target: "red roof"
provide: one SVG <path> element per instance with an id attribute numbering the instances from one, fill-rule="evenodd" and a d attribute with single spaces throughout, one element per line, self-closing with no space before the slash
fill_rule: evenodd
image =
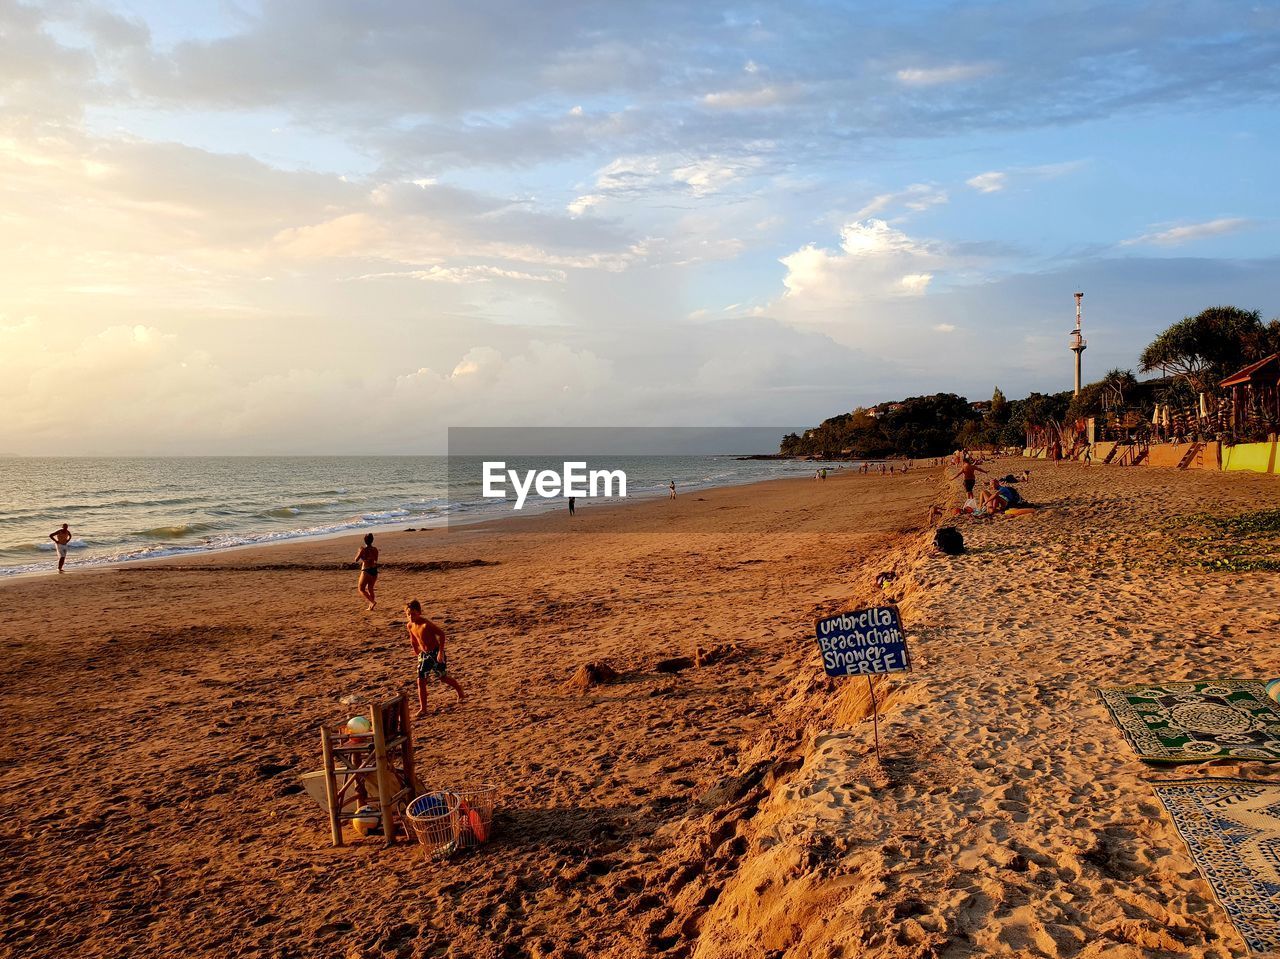
<path id="1" fill-rule="evenodd" d="M 1255 362 L 1238 371 L 1220 382 L 1220 387 L 1229 387 L 1249 382 L 1259 372 L 1269 364 L 1276 364 L 1278 368 L 1277 372 L 1280 373 L 1280 352 Z"/>

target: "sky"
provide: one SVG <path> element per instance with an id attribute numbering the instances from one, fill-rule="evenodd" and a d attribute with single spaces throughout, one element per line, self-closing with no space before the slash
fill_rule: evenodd
<path id="1" fill-rule="evenodd" d="M 1280 316 L 1280 205 L 1274 179 L 1280 144 L 1280 4 L 1192 2 L 712 2 L 181 0 L 0 2 L 0 455 L 441 453 L 448 426 L 801 426 L 873 402 L 944 390 L 981 398 L 1070 388 L 1074 291 L 1084 291 L 1085 381 L 1112 367 L 1132 368 L 1151 336 L 1179 318 L 1222 303 Z"/>

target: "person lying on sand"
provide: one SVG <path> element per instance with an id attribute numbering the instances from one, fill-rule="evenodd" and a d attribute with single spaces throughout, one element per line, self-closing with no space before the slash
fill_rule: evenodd
<path id="1" fill-rule="evenodd" d="M 406 605 L 406 628 L 411 638 L 412 647 L 417 656 L 417 685 L 419 704 L 418 718 L 425 716 L 427 711 L 426 690 L 428 682 L 441 681 L 455 691 L 460 703 L 466 698 L 460 685 L 446 674 L 445 634 L 436 624 L 423 616 L 420 603 L 415 598 Z"/>

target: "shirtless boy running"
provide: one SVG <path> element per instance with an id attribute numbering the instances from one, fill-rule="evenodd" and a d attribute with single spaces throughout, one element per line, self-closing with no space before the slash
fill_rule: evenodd
<path id="1" fill-rule="evenodd" d="M 441 681 L 454 690 L 458 697 L 458 702 L 464 701 L 465 697 L 461 686 L 446 673 L 445 634 L 436 624 L 423 616 L 420 603 L 415 599 L 406 604 L 406 627 L 411 639 L 412 647 L 417 656 L 417 687 L 419 699 L 419 710 L 415 717 L 420 718 L 426 715 L 426 690 L 428 682 Z"/>

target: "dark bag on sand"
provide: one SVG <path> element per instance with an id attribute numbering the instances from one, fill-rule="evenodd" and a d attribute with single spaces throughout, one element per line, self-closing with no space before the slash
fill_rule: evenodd
<path id="1" fill-rule="evenodd" d="M 962 535 L 959 530 L 953 527 L 941 527 L 935 533 L 934 542 L 937 549 L 948 555 L 958 555 L 964 553 L 965 549 Z"/>

